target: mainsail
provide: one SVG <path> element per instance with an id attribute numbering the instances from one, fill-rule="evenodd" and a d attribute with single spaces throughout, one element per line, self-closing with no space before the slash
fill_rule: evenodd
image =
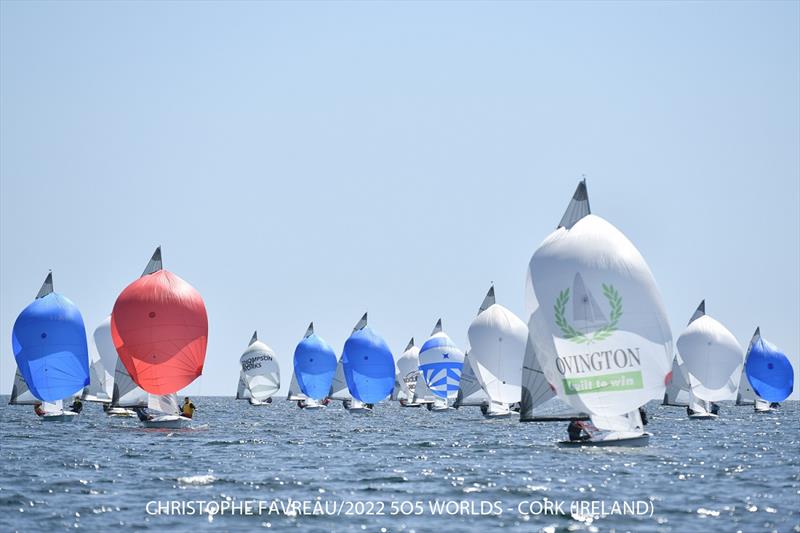
<path id="1" fill-rule="evenodd" d="M 268 346 L 257 338 L 257 332 L 254 333 L 247 348 L 240 358 L 241 374 L 253 400 L 264 401 L 277 393 L 280 387 L 280 371 L 274 351 Z"/>
<path id="2" fill-rule="evenodd" d="M 90 378 L 90 383 L 84 392 L 83 399 L 87 401 L 105 403 L 110 402 L 113 392 L 113 373 L 119 360 L 111 334 L 111 317 L 109 316 L 98 325 L 93 334 L 94 345 L 96 350 L 91 353 Z"/>
<path id="3" fill-rule="evenodd" d="M 121 360 L 118 360 L 115 371 L 111 406 L 127 408 L 132 407 L 148 407 L 149 403 L 149 395 L 134 382 Z"/>
<path id="4" fill-rule="evenodd" d="M 14 324 L 12 332 L 12 346 L 18 370 L 33 395 L 42 401 L 53 402 L 74 395 L 90 383 L 88 348 L 84 323 L 80 312 L 73 302 L 59 293 L 53 292 L 52 273 L 49 273 L 35 300 L 20 313 Z"/>
<path id="5" fill-rule="evenodd" d="M 420 364 L 419 368 L 428 387 L 436 397 L 455 400 L 459 389 L 459 384 L 463 368 L 464 354 L 442 329 L 442 322 L 439 318 L 430 336 L 425 342 L 420 350 L 419 360 Z"/>
<path id="6" fill-rule="evenodd" d="M 395 375 L 395 368 L 394 359 L 385 340 L 372 330 L 367 324 L 366 312 L 350 336 L 345 343 L 342 356 L 342 363 L 346 381 L 351 394 L 355 399 L 368 404 L 374 404 L 388 397 L 393 390 Z"/>
<path id="7" fill-rule="evenodd" d="M 748 380 L 745 367 L 743 367 L 739 383 L 739 387 L 735 404 L 738 406 L 746 406 L 753 405 L 757 399 L 757 397 Z"/>
<path id="8" fill-rule="evenodd" d="M 675 354 L 671 374 L 671 379 L 667 386 L 662 403 L 662 405 L 685 407 L 689 405 L 690 399 L 690 387 L 684 370 L 682 361 L 679 354 Z"/>
<path id="9" fill-rule="evenodd" d="M 493 302 L 495 297 L 494 287 L 490 287 L 478 314 L 469 327 L 468 334 L 471 347 L 470 356 L 471 367 L 486 394 L 492 402 L 508 406 L 519 402 L 521 398 L 521 373 L 528 334 L 528 329 L 524 322 L 502 305 Z"/>
<path id="10" fill-rule="evenodd" d="M 287 395 L 287 401 L 295 401 L 306 400 L 307 397 L 300 389 L 297 378 L 295 373 L 293 371 L 292 377 Z"/>
<path id="11" fill-rule="evenodd" d="M 348 389 L 346 378 L 341 357 L 337 363 L 336 371 L 334 376 L 328 396 L 330 399 L 337 400 L 348 400 L 352 397 Z"/>
<path id="12" fill-rule="evenodd" d="M 148 392 L 159 395 L 173 393 L 188 385 L 201 375 L 206 354 L 208 323 L 204 302 L 196 289 L 176 275 L 162 268 L 160 246 L 155 252 L 142 276 L 125 288 L 115 302 L 111 319 L 111 331 L 115 347 L 121 360 L 136 383 Z"/>
<path id="13" fill-rule="evenodd" d="M 312 322 L 309 326 L 304 337 L 297 346 L 294 353 L 293 365 L 299 388 L 307 396 L 315 400 L 322 400 L 328 395 L 336 371 L 337 363 L 336 354 L 324 339 L 315 334 Z"/>
<path id="14" fill-rule="evenodd" d="M 453 407 L 458 408 L 464 406 L 480 406 L 486 404 L 490 401 L 476 376 L 471 363 L 471 352 L 468 351 L 465 355 L 463 364 L 463 368 L 459 383 L 459 387 Z"/>
<path id="15" fill-rule="evenodd" d="M 239 381 L 238 382 L 236 395 L 235 399 L 240 400 L 244 400 L 249 399 L 252 397 L 250 392 L 244 379 L 243 374 L 240 369 Z"/>
<path id="16" fill-rule="evenodd" d="M 581 181 L 557 229 L 546 238 L 532 256 L 528 270 L 526 301 L 529 313 L 530 346 L 526 347 L 526 391 L 523 395 L 523 406 L 532 405 L 530 381 L 536 374 L 533 358 L 537 360 L 547 383 L 553 386 L 558 397 L 577 410 L 600 416 L 625 415 L 652 399 L 662 399 L 672 360 L 672 337 L 662 300 L 651 271 L 638 250 L 618 229 L 604 219 L 590 213 L 585 183 Z"/>
<path id="17" fill-rule="evenodd" d="M 731 332 L 720 323 L 705 313 L 705 303 L 703 300 L 693 315 L 687 327 L 677 340 L 676 345 L 682 360 L 692 394 L 703 401 L 714 402 L 734 399 L 739 386 L 738 382 L 744 361 L 744 355 L 738 342 Z"/>
<path id="18" fill-rule="evenodd" d="M 12 388 L 11 395 L 9 402 L 9 405 L 33 405 L 40 402 L 31 392 L 20 372 L 17 367 L 15 374 L 14 381 Z"/>
<path id="19" fill-rule="evenodd" d="M 781 402 L 787 399 L 793 391 L 794 371 L 788 357 L 776 347 L 761 337 L 760 329 L 757 328 L 750 343 L 746 360 L 745 369 L 748 380 L 757 396 L 769 402 Z"/>

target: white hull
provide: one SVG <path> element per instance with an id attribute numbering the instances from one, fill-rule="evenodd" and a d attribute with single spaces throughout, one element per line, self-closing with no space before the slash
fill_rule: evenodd
<path id="1" fill-rule="evenodd" d="M 422 403 L 405 402 L 401 402 L 399 403 L 401 407 L 416 408 L 422 407 Z"/>
<path id="2" fill-rule="evenodd" d="M 348 409 L 348 412 L 352 414 L 360 414 L 371 413 L 374 411 L 370 408 L 365 406 L 356 406 Z"/>
<path id="3" fill-rule="evenodd" d="M 112 417 L 135 417 L 136 415 L 134 411 L 130 409 L 115 407 L 116 408 L 111 408 L 104 412 L 106 415 Z"/>
<path id="4" fill-rule="evenodd" d="M 756 405 L 755 409 L 754 407 L 754 412 L 759 413 L 764 413 L 775 412 L 776 410 L 775 408 L 769 407 L 763 407 Z"/>
<path id="5" fill-rule="evenodd" d="M 644 447 L 649 445 L 650 433 L 624 432 L 612 432 L 612 433 L 587 440 L 579 441 L 564 441 L 558 442 L 558 446 L 564 448 L 591 447 Z"/>
<path id="6" fill-rule="evenodd" d="M 48 422 L 73 422 L 78 416 L 78 414 L 73 412 L 67 411 L 62 412 L 44 414 L 41 418 L 42 420 Z"/>
<path id="7" fill-rule="evenodd" d="M 508 418 L 513 414 L 520 414 L 511 410 L 510 406 L 492 403 L 486 409 L 482 409 L 482 413 L 485 418 L 490 419 L 504 419 Z"/>
<path id="8" fill-rule="evenodd" d="M 318 410 L 325 409 L 326 406 L 321 404 L 316 404 L 314 405 L 308 405 L 302 409 L 305 410 L 310 410 L 314 411 Z"/>
<path id="9" fill-rule="evenodd" d="M 160 415 L 162 416 L 157 416 L 150 420 L 147 420 L 142 422 L 145 428 L 160 429 L 180 429 L 188 427 L 191 423 L 191 419 L 176 415 Z"/>
<path id="10" fill-rule="evenodd" d="M 710 420 L 720 418 L 716 415 L 711 413 L 694 413 L 696 414 L 688 415 L 690 420 Z"/>

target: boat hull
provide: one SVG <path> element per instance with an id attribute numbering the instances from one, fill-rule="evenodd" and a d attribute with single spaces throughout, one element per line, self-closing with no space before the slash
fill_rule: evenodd
<path id="1" fill-rule="evenodd" d="M 710 413 L 696 413 L 698 414 L 694 414 L 687 416 L 692 420 L 711 420 L 719 418 L 718 415 L 717 415 Z"/>
<path id="2" fill-rule="evenodd" d="M 66 411 L 61 413 L 46 414 L 41 417 L 42 420 L 46 422 L 72 422 L 76 420 L 79 414 L 72 412 Z"/>
<path id="3" fill-rule="evenodd" d="M 123 408 L 111 408 L 105 412 L 107 416 L 114 417 L 135 417 L 136 415 L 134 411 L 129 409 Z"/>
<path id="4" fill-rule="evenodd" d="M 642 434 L 619 434 L 596 440 L 592 439 L 581 441 L 561 441 L 557 443 L 558 447 L 563 448 L 600 447 L 645 447 L 649 445 L 650 433 L 644 433 Z"/>
<path id="5" fill-rule="evenodd" d="M 175 415 L 164 415 L 155 417 L 151 420 L 147 420 L 142 422 L 145 428 L 156 429 L 180 429 L 188 427 L 191 423 L 191 419 Z"/>
<path id="6" fill-rule="evenodd" d="M 361 414 L 372 413 L 373 411 L 372 409 L 364 406 L 360 406 L 356 407 L 352 407 L 347 409 L 349 413 L 354 414 Z"/>

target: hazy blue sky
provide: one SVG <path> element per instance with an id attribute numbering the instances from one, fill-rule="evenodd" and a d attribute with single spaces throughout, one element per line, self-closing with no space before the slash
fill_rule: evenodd
<path id="1" fill-rule="evenodd" d="M 791 355 L 797 371 L 800 351 L 800 8 L 798 2 L 571 3 L 364 3 L 16 2 L 0 2 L 0 174 L 1 180 L 0 391 L 10 391 L 14 366 L 10 332 L 17 314 L 33 299 L 48 269 L 53 268 L 56 288 L 79 305 L 90 332 L 109 313 L 119 292 L 140 274 L 156 245 L 163 244 L 164 265 L 200 290 L 209 312 L 210 336 L 204 376 L 188 388 L 191 394 L 234 394 L 238 360 L 254 329 L 279 354 L 286 391 L 294 348 L 312 319 L 319 333 L 339 351 L 357 319 L 369 309 L 372 325 L 398 353 L 412 335 L 423 341 L 439 316 L 455 342 L 465 346 L 467 328 L 492 280 L 500 302 L 522 316 L 526 264 L 534 250 L 558 222 L 581 174 L 587 174 L 592 210 L 617 226 L 639 247 L 657 277 L 676 339 L 700 300 L 746 346 L 755 327 Z"/>

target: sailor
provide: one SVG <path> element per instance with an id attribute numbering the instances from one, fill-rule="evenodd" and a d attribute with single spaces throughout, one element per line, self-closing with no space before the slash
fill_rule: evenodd
<path id="1" fill-rule="evenodd" d="M 46 412 L 42 406 L 42 402 L 38 402 L 34 404 L 34 411 L 37 416 L 43 416 L 47 413 Z"/>
<path id="2" fill-rule="evenodd" d="M 780 407 L 780 403 L 778 402 L 771 402 L 770 404 L 770 408 L 775 409 L 779 408 Z"/>
<path id="3" fill-rule="evenodd" d="M 720 407 L 719 406 L 717 403 L 712 402 L 711 404 L 710 411 L 711 414 L 718 415 Z"/>
<path id="4" fill-rule="evenodd" d="M 265 403 L 270 404 L 274 401 L 273 400 L 271 396 L 270 398 L 268 398 L 265 402 Z"/>
<path id="5" fill-rule="evenodd" d="M 482 403 L 480 407 L 481 413 L 486 416 L 489 411 L 489 405 L 485 403 Z"/>
<path id="6" fill-rule="evenodd" d="M 144 407 L 134 407 L 133 409 L 140 421 L 144 422 L 150 420 L 154 417 L 148 413 Z"/>
<path id="7" fill-rule="evenodd" d="M 581 441 L 588 440 L 592 437 L 586 430 L 583 424 L 580 421 L 574 420 L 570 422 L 570 423 L 567 429 L 570 441 Z"/>
<path id="8" fill-rule="evenodd" d="M 73 402 L 70 408 L 71 411 L 75 413 L 79 413 L 82 411 L 83 405 L 81 400 L 79 397 L 75 397 Z"/>
<path id="9" fill-rule="evenodd" d="M 642 405 L 638 410 L 642 421 L 642 423 L 645 427 L 648 423 L 648 420 L 646 411 Z"/>
<path id="10" fill-rule="evenodd" d="M 190 401 L 189 397 L 185 397 L 184 402 L 181 409 L 181 415 L 186 418 L 192 418 L 196 408 L 192 402 Z"/>
<path id="11" fill-rule="evenodd" d="M 686 409 L 688 417 L 689 416 L 693 416 L 691 415 L 695 414 L 693 409 L 691 409 L 691 407 L 687 405 Z"/>
<path id="12" fill-rule="evenodd" d="M 348 399 L 344 400 L 343 400 L 342 404 L 345 409 L 350 409 L 352 401 Z"/>
<path id="13" fill-rule="evenodd" d="M 298 408 L 303 409 L 306 407 L 306 403 L 305 400 L 298 400 L 297 403 Z"/>

